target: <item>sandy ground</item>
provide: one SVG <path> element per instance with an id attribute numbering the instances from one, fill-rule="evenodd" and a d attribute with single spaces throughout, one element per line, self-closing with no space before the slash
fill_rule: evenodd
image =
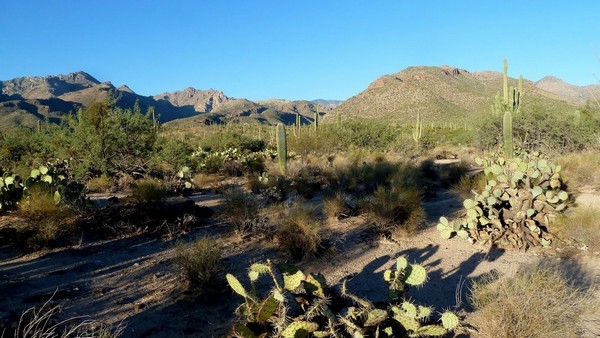
<path id="1" fill-rule="evenodd" d="M 65 249 L 19 256 L 3 248 L 0 252 L 0 317 L 22 312 L 26 308 L 40 304 L 54 295 L 53 301 L 64 306 L 63 318 L 83 315 L 114 324 L 125 323 L 124 337 L 221 337 L 226 335 L 233 316 L 233 311 L 241 299 L 230 291 L 224 282 L 216 287 L 213 298 L 199 298 L 189 291 L 183 271 L 174 262 L 176 240 L 162 240 L 145 236 L 132 237 L 92 243 Z M 382 277 L 383 270 L 392 265 L 395 258 L 401 255 L 407 256 L 411 262 L 422 263 L 429 271 L 429 281 L 423 288 L 411 290 L 411 297 L 418 303 L 435 306 L 437 310 L 457 308 L 464 304 L 470 280 L 494 270 L 504 274 L 513 274 L 522 265 L 541 260 L 561 260 L 553 249 L 522 252 L 472 245 L 458 238 L 442 240 L 434 226 L 440 215 L 455 215 L 460 212 L 461 200 L 451 193 L 443 191 L 424 205 L 428 218 L 427 227 L 413 237 L 386 239 L 370 236 L 363 217 L 327 221 L 327 235 L 334 244 L 334 249 L 317 258 L 305 260 L 300 266 L 307 272 L 322 272 L 332 286 L 347 278 L 349 290 L 374 300 L 386 300 L 387 292 Z M 225 271 L 242 277 L 249 264 L 270 258 L 280 262 L 287 259 L 276 251 L 273 241 L 245 241 L 229 232 L 226 226 L 215 223 L 196 230 L 187 240 L 207 235 L 219 237 L 223 247 Z M 576 263 L 600 284 L 600 257 L 592 253 L 580 254 Z M 218 194 L 196 197 L 196 203 L 217 208 L 222 199 Z M 588 337 L 600 337 L 600 317 L 587 324 Z M 587 196 L 581 201 L 598 201 L 598 195 Z"/>

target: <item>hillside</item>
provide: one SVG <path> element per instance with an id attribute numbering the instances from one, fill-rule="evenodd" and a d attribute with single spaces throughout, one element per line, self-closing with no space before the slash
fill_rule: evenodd
<path id="1" fill-rule="evenodd" d="M 100 82 L 85 72 L 77 72 L 64 75 L 37 77 L 25 77 L 0 82 L 0 127 L 7 128 L 19 125 L 33 126 L 40 120 L 48 119 L 53 122 L 59 122 L 63 115 L 73 112 L 94 102 L 107 100 L 112 94 L 116 99 L 116 105 L 129 110 L 137 101 L 143 111 L 153 106 L 162 123 L 175 120 L 191 118 L 181 123 L 191 122 L 206 123 L 246 122 L 273 123 L 283 122 L 289 124 L 295 122 L 295 113 L 300 112 L 305 123 L 311 122 L 315 111 L 328 112 L 340 102 L 333 100 L 320 100 L 323 104 L 305 101 L 272 100 L 257 102 L 229 97 L 222 92 L 214 89 L 201 90 L 189 88 L 171 93 L 164 93 L 151 96 L 138 95 L 129 87 L 124 85 L 117 88 L 109 82 Z"/>
<path id="2" fill-rule="evenodd" d="M 335 111 L 346 117 L 384 118 L 397 123 L 413 123 L 418 112 L 426 123 L 470 123 L 480 114 L 489 114 L 496 93 L 502 88 L 502 73 L 488 71 L 472 73 L 463 69 L 443 66 L 441 67 L 411 67 L 395 74 L 385 75 L 374 81 L 362 92 L 342 103 Z M 557 95 L 538 88 L 532 81 L 524 80 L 524 109 L 529 109 L 537 107 L 549 110 L 565 111 L 574 109 L 574 105 Z M 516 86 L 517 80 L 510 78 L 508 84 Z"/>
<path id="3" fill-rule="evenodd" d="M 552 76 L 548 76 L 543 78 L 535 83 L 536 87 L 555 94 L 571 103 L 580 105 L 588 103 L 589 101 L 596 103 L 600 100 L 600 84 L 584 86 L 574 86 L 558 78 Z"/>

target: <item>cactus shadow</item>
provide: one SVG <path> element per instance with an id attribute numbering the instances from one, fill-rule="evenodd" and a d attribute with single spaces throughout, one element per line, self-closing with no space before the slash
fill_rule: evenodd
<path id="1" fill-rule="evenodd" d="M 466 292 L 472 284 L 472 275 L 481 263 L 486 261 L 490 262 L 496 260 L 504 254 L 505 250 L 494 246 L 490 247 L 487 252 L 477 252 L 450 270 L 446 271 L 441 267 L 442 259 L 432 259 L 439 248 L 438 244 L 429 248 L 419 249 L 410 249 L 402 251 L 398 255 L 404 255 L 411 261 L 417 262 L 425 266 L 428 271 L 428 281 L 421 287 L 409 289 L 409 297 L 420 304 L 434 306 L 436 310 L 440 311 L 444 309 L 455 309 L 468 307 L 467 303 Z"/>

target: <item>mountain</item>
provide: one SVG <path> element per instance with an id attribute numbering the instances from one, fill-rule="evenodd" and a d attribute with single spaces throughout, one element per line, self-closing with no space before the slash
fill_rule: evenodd
<path id="1" fill-rule="evenodd" d="M 332 100 L 320 99 L 316 99 L 309 102 L 314 103 L 326 108 L 330 108 L 333 109 L 338 107 L 343 101 L 339 100 Z"/>
<path id="2" fill-rule="evenodd" d="M 492 103 L 497 92 L 502 89 L 502 73 L 489 71 L 479 72 L 471 72 L 456 67 L 442 66 L 440 67 L 410 67 L 398 73 L 383 76 L 371 83 L 365 90 L 342 103 L 335 111 L 350 118 L 355 117 L 379 118 L 398 123 L 414 123 L 418 112 L 425 123 L 443 123 L 468 124 L 477 119 L 478 115 L 490 113 Z M 549 110 L 562 111 L 574 110 L 574 105 L 560 96 L 537 87 L 532 81 L 524 80 L 524 91 L 523 106 L 533 108 L 537 107 Z M 516 86 L 518 80 L 510 78 L 509 85 Z"/>
<path id="3" fill-rule="evenodd" d="M 584 86 L 578 86 L 572 85 L 558 78 L 552 76 L 548 76 L 543 78 L 535 83 L 536 87 L 540 88 L 547 91 L 555 94 L 574 104 L 582 105 L 588 103 L 589 101 L 596 102 L 600 101 L 600 84 Z"/>
<path id="4" fill-rule="evenodd" d="M 269 100 L 257 102 L 229 97 L 222 92 L 214 89 L 200 90 L 192 88 L 150 96 L 139 95 L 126 85 L 116 88 L 109 82 L 100 82 L 85 72 L 76 72 L 65 75 L 38 77 L 24 77 L 0 82 L 0 127 L 8 128 L 17 125 L 33 126 L 40 120 L 48 119 L 53 122 L 59 122 L 63 115 L 73 112 L 94 102 L 107 100 L 110 96 L 116 98 L 116 106 L 126 109 L 132 108 L 137 101 L 143 112 L 153 106 L 162 123 L 170 121 L 189 118 L 201 123 L 250 122 L 271 123 L 283 122 L 289 124 L 295 122 L 295 113 L 299 111 L 305 124 L 310 122 L 318 109 L 322 113 L 332 110 L 329 106 L 321 106 L 308 101 Z"/>

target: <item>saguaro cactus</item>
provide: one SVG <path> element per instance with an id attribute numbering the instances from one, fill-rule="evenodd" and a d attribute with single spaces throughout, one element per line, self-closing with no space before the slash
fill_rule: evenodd
<path id="1" fill-rule="evenodd" d="M 503 76 L 503 99 L 500 103 L 500 96 L 498 92 L 495 103 L 492 107 L 493 114 L 499 117 L 502 112 L 503 114 L 503 134 L 504 152 L 507 157 L 513 157 L 513 135 L 512 124 L 513 114 L 518 114 L 521 110 L 522 86 L 522 76 L 520 76 L 517 88 L 512 87 L 508 88 L 507 61 L 508 60 L 504 59 Z"/>
<path id="2" fill-rule="evenodd" d="M 422 135 L 422 122 L 420 118 L 420 114 L 421 113 L 417 112 L 417 119 L 415 128 L 412 133 L 413 140 L 417 143 L 419 143 L 420 140 Z"/>
<path id="3" fill-rule="evenodd" d="M 314 114 L 314 123 L 313 121 L 314 129 L 315 133 L 316 133 L 318 129 L 319 118 L 319 114 L 318 107 L 316 111 Z"/>
<path id="4" fill-rule="evenodd" d="M 277 128 L 276 136 L 277 150 L 277 155 L 280 168 L 282 173 L 286 172 L 287 157 L 287 153 L 286 134 L 285 127 L 282 123 L 278 123 L 276 128 Z"/>

